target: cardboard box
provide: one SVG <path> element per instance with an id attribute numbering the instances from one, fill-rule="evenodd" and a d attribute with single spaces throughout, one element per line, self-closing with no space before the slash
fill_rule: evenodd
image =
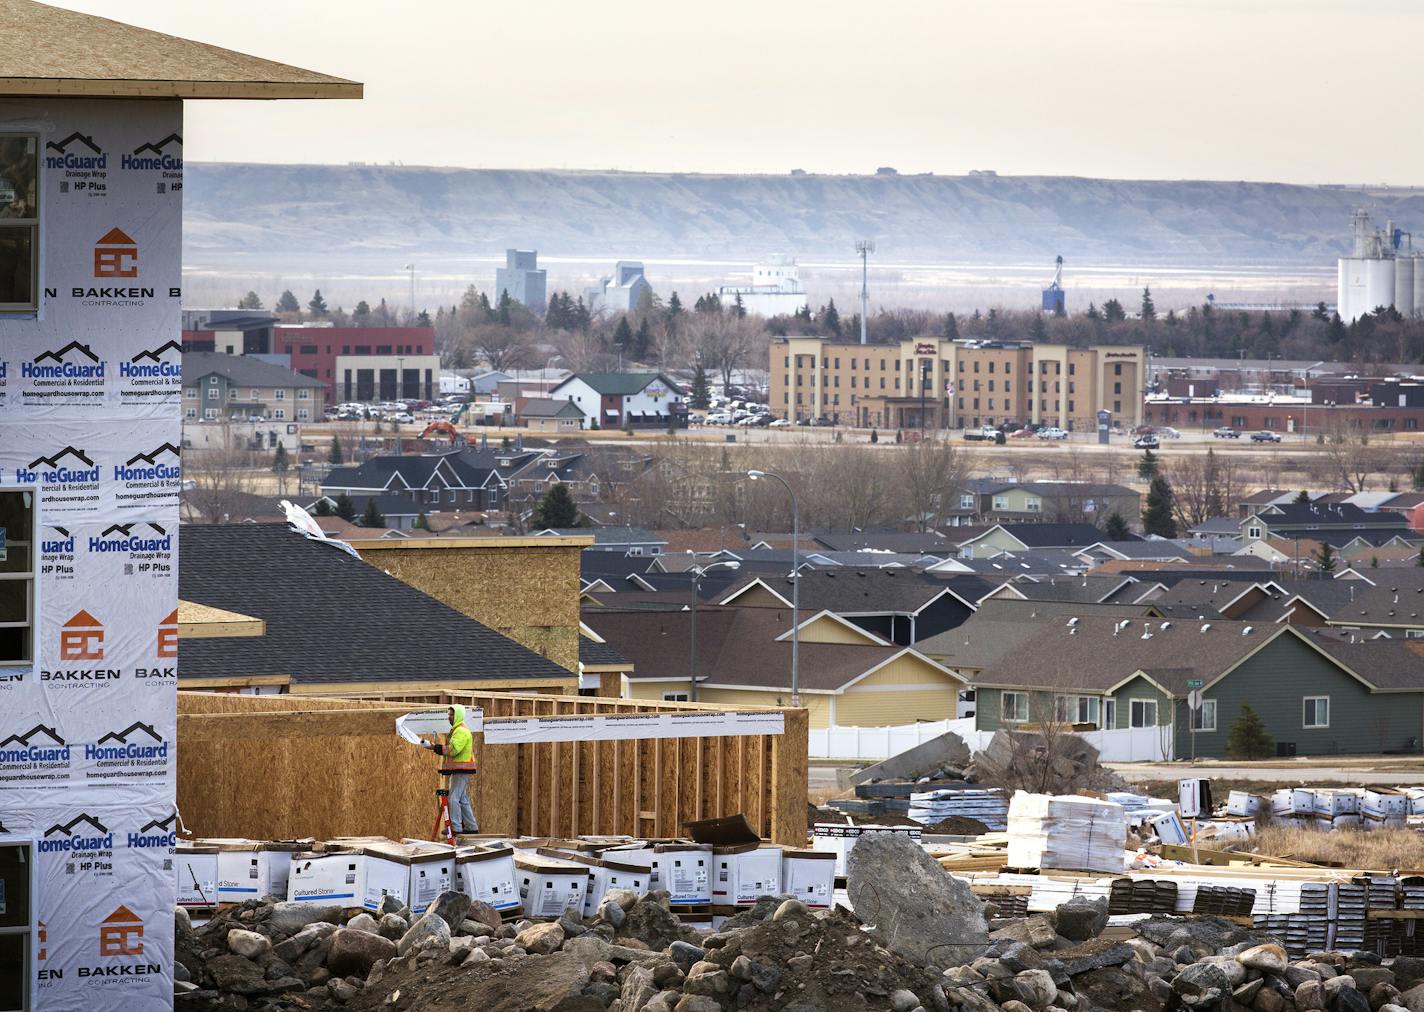
<path id="1" fill-rule="evenodd" d="M 835 858 L 835 875 L 847 875 L 846 862 L 850 852 L 864 833 L 883 832 L 905 835 L 918 844 L 922 841 L 923 830 L 916 826 L 860 826 L 838 823 L 821 823 L 812 826 L 812 849 L 833 854 Z"/>
<path id="2" fill-rule="evenodd" d="M 287 900 L 295 901 L 336 904 L 345 907 L 361 906 L 365 886 L 366 857 L 358 851 L 332 851 L 293 854 L 288 881 Z"/>
<path id="3" fill-rule="evenodd" d="M 517 851 L 514 856 L 517 883 L 522 907 L 526 915 L 532 917 L 559 917 L 568 907 L 581 911 L 591 876 L 587 867 L 571 861 L 552 858 L 534 852 Z"/>
<path id="4" fill-rule="evenodd" d="M 830 906 L 834 891 L 836 855 L 825 851 L 788 849 L 783 851 L 781 877 L 782 893 L 798 898 L 810 908 L 825 908 Z"/>
<path id="5" fill-rule="evenodd" d="M 636 864 L 619 862 L 613 858 L 617 851 L 610 848 L 597 857 L 587 853 L 575 853 L 541 849 L 538 854 L 583 865 L 588 868 L 590 877 L 584 896 L 583 913 L 585 917 L 594 916 L 608 890 L 623 889 L 632 890 L 640 895 L 648 891 L 649 868 Z"/>
<path id="6" fill-rule="evenodd" d="M 1150 822 L 1152 829 L 1163 844 L 1182 846 L 1189 844 L 1190 839 L 1181 817 L 1175 811 L 1154 817 Z"/>
<path id="7" fill-rule="evenodd" d="M 514 862 L 514 850 L 509 846 L 493 847 L 457 848 L 456 875 L 457 888 L 473 899 L 485 902 L 498 911 L 517 910 L 520 905 Z"/>
<path id="8" fill-rule="evenodd" d="M 1362 815 L 1378 819 L 1385 819 L 1392 816 L 1404 817 L 1409 814 L 1410 800 L 1407 795 L 1397 790 L 1386 788 L 1367 788 L 1363 791 L 1360 810 Z"/>
<path id="9" fill-rule="evenodd" d="M 713 847 L 712 903 L 717 904 L 745 905 L 755 903 L 760 896 L 780 894 L 782 854 L 781 848 L 773 845 L 744 844 L 736 847 Z"/>
<path id="10" fill-rule="evenodd" d="M 215 846 L 203 844 L 179 842 L 175 848 L 174 864 L 178 906 L 199 909 L 213 907 L 219 902 L 217 889 L 219 849 Z"/>
<path id="11" fill-rule="evenodd" d="M 654 861 L 657 868 L 658 888 L 670 893 L 670 902 L 675 905 L 706 904 L 711 902 L 711 846 L 702 844 L 661 844 L 654 848 Z"/>
<path id="12" fill-rule="evenodd" d="M 1244 791 L 1232 790 L 1228 795 L 1226 806 L 1226 813 L 1233 816 L 1244 817 L 1255 817 L 1259 812 L 1263 801 L 1260 797 Z"/>
<path id="13" fill-rule="evenodd" d="M 410 844 L 389 842 L 362 848 L 367 859 L 362 904 L 368 910 L 378 909 L 384 895 L 394 896 L 408 906 L 413 914 L 420 914 L 443 892 L 452 890 L 455 877 L 456 851 L 446 845 L 433 843 Z"/>
<path id="14" fill-rule="evenodd" d="M 1349 789 L 1316 788 L 1313 792 L 1314 798 L 1313 811 L 1316 816 L 1321 817 L 1332 818 L 1343 815 L 1354 815 L 1359 813 L 1360 797 L 1356 791 Z"/>
<path id="15" fill-rule="evenodd" d="M 218 847 L 217 893 L 220 902 L 228 903 L 259 898 L 286 898 L 293 854 L 309 852 L 314 844 L 313 840 L 269 842 L 233 839 L 208 839 L 197 842 Z"/>
<path id="16" fill-rule="evenodd" d="M 1273 793 L 1271 799 L 1273 812 L 1277 815 L 1311 815 L 1315 809 L 1314 791 L 1308 788 L 1280 788 Z"/>

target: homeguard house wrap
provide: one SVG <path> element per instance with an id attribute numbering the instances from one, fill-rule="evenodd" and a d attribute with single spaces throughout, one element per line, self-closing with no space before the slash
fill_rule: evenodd
<path id="1" fill-rule="evenodd" d="M 0 0 L 0 339 L 0 847 L 33 863 L 34 889 L 0 895 L 1 924 L 28 918 L 29 932 L 0 932 L 0 1008 L 145 1010 L 172 1007 L 178 550 L 181 397 L 180 330 L 184 98 L 360 97 L 359 85 L 24 0 Z"/>

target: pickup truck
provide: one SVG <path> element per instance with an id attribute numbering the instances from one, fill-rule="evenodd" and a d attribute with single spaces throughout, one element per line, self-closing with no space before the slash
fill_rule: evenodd
<path id="1" fill-rule="evenodd" d="M 970 441 L 997 441 L 1000 435 L 1000 430 L 993 426 L 986 425 L 976 429 L 966 430 L 964 434 L 964 439 Z"/>
<path id="2" fill-rule="evenodd" d="M 1277 443 L 1281 442 L 1281 435 L 1266 430 L 1261 430 L 1252 433 L 1249 438 L 1253 442 L 1272 442 Z"/>
<path id="3" fill-rule="evenodd" d="M 1239 439 L 1241 434 L 1238 430 L 1230 427 L 1223 426 L 1216 429 L 1212 433 L 1214 438 L 1220 438 Z"/>
<path id="4" fill-rule="evenodd" d="M 1036 437 L 1042 439 L 1061 440 L 1065 440 L 1069 438 L 1069 433 L 1065 429 L 1054 426 L 1039 430 Z"/>

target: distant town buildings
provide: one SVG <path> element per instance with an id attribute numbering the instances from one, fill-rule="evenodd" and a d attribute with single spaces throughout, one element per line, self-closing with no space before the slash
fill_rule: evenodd
<path id="1" fill-rule="evenodd" d="M 747 313 L 766 317 L 792 315 L 808 307 L 807 296 L 799 277 L 799 269 L 794 259 L 784 255 L 778 255 L 754 266 L 751 286 L 721 286 L 717 291 L 724 308 L 735 304 L 738 298 Z"/>
<path id="2" fill-rule="evenodd" d="M 791 420 L 822 419 L 865 427 L 906 429 L 975 427 L 1013 421 L 1059 426 L 1066 430 L 1095 431 L 1098 411 L 1107 411 L 1112 423 L 1132 428 L 1141 422 L 1146 356 L 1142 346 L 1094 346 L 1080 349 L 1058 344 L 916 338 L 889 345 L 864 345 L 815 337 L 776 337 L 770 344 L 770 409 Z"/>
<path id="3" fill-rule="evenodd" d="M 577 373 L 555 386 L 549 393 L 549 399 L 571 401 L 581 409 L 589 427 L 620 428 L 629 426 L 684 427 L 687 422 L 687 409 L 682 388 L 662 373 Z"/>
<path id="4" fill-rule="evenodd" d="M 506 266 L 496 269 L 495 284 L 495 302 L 506 290 L 513 300 L 542 315 L 547 305 L 546 286 L 546 271 L 537 267 L 537 250 L 506 249 Z"/>
<path id="5" fill-rule="evenodd" d="M 613 277 L 602 277 L 598 284 L 584 289 L 584 300 L 591 313 L 623 314 L 636 309 L 645 293 L 651 296 L 653 289 L 645 276 L 644 265 L 637 261 L 619 261 L 615 264 Z"/>
<path id="6" fill-rule="evenodd" d="M 321 382 L 285 367 L 255 357 L 208 352 L 185 352 L 183 356 L 183 445 L 197 449 L 230 448 L 270 450 L 281 444 L 294 453 L 300 443 L 300 424 L 322 420 L 324 408 L 324 388 Z"/>
<path id="7" fill-rule="evenodd" d="M 1384 230 L 1372 229 L 1369 213 L 1360 208 L 1352 218 L 1353 247 L 1351 256 L 1338 259 L 1337 312 L 1343 322 L 1349 323 L 1380 308 L 1394 308 L 1404 316 L 1424 312 L 1424 257 L 1412 250 L 1412 235 L 1397 227 L 1393 221 L 1387 221 Z"/>

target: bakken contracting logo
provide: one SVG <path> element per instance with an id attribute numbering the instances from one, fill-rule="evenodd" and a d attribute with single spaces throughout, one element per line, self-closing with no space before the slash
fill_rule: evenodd
<path id="1" fill-rule="evenodd" d="M 98 955 L 104 958 L 142 955 L 144 950 L 143 944 L 144 926 L 143 921 L 125 906 L 121 904 L 99 926 Z"/>
<path id="2" fill-rule="evenodd" d="M 93 255 L 94 278 L 137 278 L 139 274 L 138 265 L 138 248 L 136 242 L 119 228 L 113 227 L 96 243 Z"/>
<path id="3" fill-rule="evenodd" d="M 160 622 L 157 633 L 156 654 L 161 659 L 176 659 L 178 652 L 178 614 L 175 608 L 171 613 Z"/>
<path id="4" fill-rule="evenodd" d="M 98 661 L 104 659 L 104 630 L 100 621 L 86 610 L 81 609 L 65 622 L 60 632 L 60 659 L 66 661 Z"/>
<path id="5" fill-rule="evenodd" d="M 56 154 L 46 154 L 44 161 L 46 169 L 57 170 L 103 170 L 107 168 L 107 156 L 90 135 L 85 135 L 76 131 L 60 141 L 51 141 L 46 144 L 46 151 Z"/>

